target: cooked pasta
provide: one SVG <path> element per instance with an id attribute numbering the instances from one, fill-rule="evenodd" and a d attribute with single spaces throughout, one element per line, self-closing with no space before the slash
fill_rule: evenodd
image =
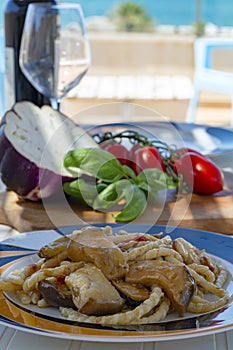
<path id="1" fill-rule="evenodd" d="M 25 266 L 20 270 L 8 272 L 0 278 L 0 291 L 14 291 L 23 305 L 32 304 L 41 307 L 58 306 L 62 316 L 72 321 L 111 325 L 123 325 L 155 323 L 165 319 L 170 312 L 177 312 L 177 316 L 182 316 L 187 312 L 200 314 L 213 311 L 227 305 L 231 299 L 223 285 L 231 278 L 229 271 L 217 261 L 212 258 L 205 250 L 200 250 L 182 238 L 173 239 L 169 236 L 159 236 L 140 233 L 128 233 L 120 231 L 118 235 L 114 235 L 109 227 L 102 228 L 88 227 L 74 232 L 70 235 L 41 248 L 38 254 L 40 258 L 37 263 Z M 56 298 L 67 299 L 72 305 L 66 306 L 56 300 L 57 304 L 49 302 L 45 292 L 46 288 L 58 292 Z"/>

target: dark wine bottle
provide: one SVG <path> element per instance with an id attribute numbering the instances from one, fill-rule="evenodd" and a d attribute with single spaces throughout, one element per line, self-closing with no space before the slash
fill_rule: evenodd
<path id="1" fill-rule="evenodd" d="M 45 3 L 56 3 L 56 0 L 8 0 L 4 13 L 5 27 L 5 98 L 5 109 L 7 110 L 11 108 L 15 102 L 23 100 L 31 101 L 32 102 L 39 106 L 46 104 L 50 104 L 49 99 L 38 92 L 30 83 L 24 75 L 19 65 L 19 54 L 21 39 L 27 8 L 30 3 L 44 2 Z"/>

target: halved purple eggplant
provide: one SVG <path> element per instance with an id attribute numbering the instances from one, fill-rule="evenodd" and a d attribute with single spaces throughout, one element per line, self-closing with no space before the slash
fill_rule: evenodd
<path id="1" fill-rule="evenodd" d="M 21 197 L 35 201 L 49 197 L 54 194 L 64 179 L 76 176 L 66 170 L 63 164 L 64 158 L 66 154 L 69 150 L 83 147 L 99 147 L 89 134 L 69 118 L 60 112 L 53 109 L 49 106 L 44 106 L 40 108 L 28 101 L 23 101 L 15 104 L 11 110 L 7 111 L 3 118 L 0 129 L 0 173 L 1 179 L 7 188 L 14 191 Z"/>

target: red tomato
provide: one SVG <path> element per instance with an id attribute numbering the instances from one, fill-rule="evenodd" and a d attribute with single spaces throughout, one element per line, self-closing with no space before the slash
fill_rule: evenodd
<path id="1" fill-rule="evenodd" d="M 134 154 L 136 151 L 137 150 L 142 147 L 140 145 L 139 143 L 135 143 L 131 148 L 129 152 L 131 160 L 134 156 Z"/>
<path id="2" fill-rule="evenodd" d="M 130 166 L 134 171 L 134 155 L 137 150 L 141 148 L 140 144 L 139 143 L 135 143 L 131 148 L 129 151 L 130 163 L 129 167 Z"/>
<path id="3" fill-rule="evenodd" d="M 114 144 L 116 143 L 112 140 L 106 140 L 104 141 L 100 143 L 99 142 L 99 147 L 104 150 L 106 150 L 107 147 L 113 144 Z"/>
<path id="4" fill-rule="evenodd" d="M 177 174 L 177 170 L 175 165 L 177 161 L 177 159 L 178 159 L 185 154 L 188 153 L 192 152 L 193 153 L 201 155 L 201 153 L 197 151 L 190 148 L 182 147 L 183 148 L 176 149 L 176 157 L 174 154 L 169 160 L 169 162 L 176 174 Z"/>
<path id="5" fill-rule="evenodd" d="M 187 183 L 189 187 L 193 189 L 193 192 L 200 194 L 209 195 L 223 190 L 223 185 L 224 181 L 222 173 L 218 166 L 209 159 L 202 155 L 194 152 L 190 152 L 183 154 L 180 158 L 175 161 L 175 168 L 178 174 L 182 174 L 185 182 Z"/>
<path id="6" fill-rule="evenodd" d="M 159 152 L 155 147 L 151 146 L 145 146 L 137 149 L 132 156 L 132 163 L 131 167 L 132 167 L 136 174 L 139 174 L 142 170 L 150 168 L 157 168 L 163 171 L 165 170 L 165 167 L 161 156 Z"/>
<path id="7" fill-rule="evenodd" d="M 190 152 L 195 153 L 201 155 L 201 153 L 197 151 L 190 148 L 184 147 L 177 149 L 176 151 L 178 154 L 180 156 L 186 153 Z"/>
<path id="8" fill-rule="evenodd" d="M 126 165 L 130 166 L 130 158 L 128 150 L 122 145 L 117 143 L 113 143 L 115 144 L 111 144 L 104 148 L 107 151 L 113 154 L 119 161 L 122 165 Z"/>
<path id="9" fill-rule="evenodd" d="M 61 284 L 65 283 L 65 277 L 67 277 L 63 275 L 59 275 L 58 277 L 57 275 L 57 282 Z"/>

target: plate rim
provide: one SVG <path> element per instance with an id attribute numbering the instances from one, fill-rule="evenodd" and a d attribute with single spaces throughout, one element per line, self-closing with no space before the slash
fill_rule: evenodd
<path id="1" fill-rule="evenodd" d="M 157 120 L 159 121 L 152 122 L 154 121 L 141 122 L 137 121 L 133 122 L 130 121 L 122 122 L 104 123 L 96 125 L 94 124 L 82 124 L 81 126 L 85 129 L 89 128 L 94 129 L 96 129 L 106 127 L 112 128 L 117 127 L 123 127 L 132 125 L 138 127 L 154 128 L 156 127 L 156 123 L 159 124 L 169 125 L 169 124 L 175 128 L 177 132 L 177 133 L 182 132 L 184 132 L 184 125 L 186 129 L 187 128 L 191 128 L 195 129 L 200 128 L 204 129 L 208 134 L 208 129 L 212 129 L 230 133 L 231 133 L 233 137 L 233 128 L 221 126 L 214 126 L 206 124 L 190 123 L 170 121 Z M 208 153 L 205 153 L 206 156 L 219 156 L 224 153 L 228 153 L 233 151 L 233 144 L 232 142 L 232 147 Z M 212 138 L 213 136 L 210 133 L 210 135 Z"/>

